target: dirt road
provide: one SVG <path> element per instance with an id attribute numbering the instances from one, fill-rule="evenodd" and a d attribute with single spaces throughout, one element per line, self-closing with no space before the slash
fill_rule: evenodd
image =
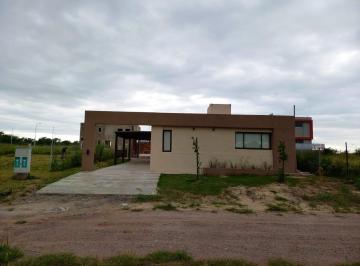
<path id="1" fill-rule="evenodd" d="M 11 244 L 21 247 L 29 255 L 34 255 L 55 252 L 73 252 L 79 255 L 109 256 L 127 252 L 142 254 L 161 249 L 166 250 L 186 250 L 195 258 L 218 258 L 222 257 L 241 258 L 262 264 L 269 258 L 280 257 L 299 262 L 312 265 L 330 265 L 342 262 L 349 262 L 360 261 L 360 214 L 343 214 L 339 215 L 319 213 L 313 215 L 309 214 L 285 214 L 281 216 L 273 213 L 261 213 L 248 215 L 225 212 L 214 213 L 202 211 L 160 211 L 146 210 L 139 212 L 134 212 L 122 209 L 120 203 L 115 200 L 83 200 L 77 201 L 71 201 L 63 202 L 60 207 L 44 209 L 44 202 L 38 201 L 17 206 L 12 210 L 5 206 L 0 207 L 0 240 L 9 237 Z M 21 219 L 27 222 L 20 224 Z"/>

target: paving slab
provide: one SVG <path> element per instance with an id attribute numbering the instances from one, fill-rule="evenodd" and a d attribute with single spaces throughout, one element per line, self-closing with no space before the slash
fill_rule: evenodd
<path id="1" fill-rule="evenodd" d="M 133 159 L 129 162 L 88 172 L 80 172 L 62 179 L 46 186 L 38 191 L 39 194 L 91 194 L 114 195 L 130 195 L 145 194 L 149 195 L 156 194 L 156 188 L 159 177 L 159 173 L 157 173 L 150 171 L 150 164 L 148 159 Z"/>

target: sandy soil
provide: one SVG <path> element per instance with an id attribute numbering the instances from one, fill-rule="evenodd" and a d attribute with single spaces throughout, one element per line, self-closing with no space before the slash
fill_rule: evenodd
<path id="1" fill-rule="evenodd" d="M 28 256 L 55 252 L 73 252 L 79 255 L 89 255 L 102 257 L 125 253 L 145 254 L 152 251 L 161 249 L 170 250 L 186 250 L 196 258 L 242 258 L 262 264 L 269 258 L 280 257 L 310 265 L 330 265 L 342 262 L 360 261 L 360 214 L 343 214 L 339 215 L 321 212 L 310 214 L 280 214 L 262 212 L 248 215 L 220 211 L 216 212 L 187 210 L 169 212 L 151 209 L 152 204 L 146 203 L 141 205 L 144 210 L 136 212 L 130 209 L 139 209 L 139 205 L 128 204 L 124 199 L 118 197 L 50 196 L 33 196 L 15 202 L 11 205 L 0 205 L 0 241 L 8 239 L 10 244 L 22 247 Z"/>

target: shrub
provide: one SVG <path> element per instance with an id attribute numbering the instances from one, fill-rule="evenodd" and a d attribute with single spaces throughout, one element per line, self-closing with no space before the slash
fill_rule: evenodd
<path id="1" fill-rule="evenodd" d="M 94 158 L 95 162 L 100 162 L 111 159 L 114 155 L 112 150 L 104 145 L 102 144 L 97 144 L 95 150 L 95 154 Z"/>
<path id="2" fill-rule="evenodd" d="M 324 175 L 334 177 L 346 177 L 346 162 L 344 154 L 330 153 L 322 153 L 320 158 L 321 158 L 320 166 Z M 299 170 L 308 172 L 313 173 L 317 173 L 319 161 L 319 155 L 318 151 L 297 151 L 297 166 Z M 355 182 L 358 177 L 360 177 L 360 158 L 355 154 L 349 154 L 349 176 Z"/>
<path id="3" fill-rule="evenodd" d="M 62 160 L 60 159 L 55 155 L 52 162 L 51 167 L 51 171 L 63 171 L 61 170 L 72 168 L 81 166 L 81 159 L 82 157 L 81 152 L 80 150 L 76 150 L 74 151 L 65 157 L 66 158 Z"/>
<path id="4" fill-rule="evenodd" d="M 0 247 L 0 265 L 5 265 L 10 262 L 13 261 L 18 258 L 22 257 L 23 255 L 22 250 L 21 252 L 18 248 L 10 247 L 9 245 L 5 244 L 1 244 Z"/>

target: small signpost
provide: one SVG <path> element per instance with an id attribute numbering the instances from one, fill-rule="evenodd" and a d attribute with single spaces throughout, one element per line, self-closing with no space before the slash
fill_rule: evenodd
<path id="1" fill-rule="evenodd" d="M 321 160 L 321 150 L 322 152 L 325 148 L 325 144 L 312 144 L 313 148 L 313 150 L 318 150 L 318 174 L 321 175 L 322 175 Z"/>
<path id="2" fill-rule="evenodd" d="M 14 178 L 17 179 L 25 179 L 29 176 L 30 172 L 31 162 L 31 154 L 32 150 L 31 147 L 18 147 L 15 152 L 14 167 Z"/>

